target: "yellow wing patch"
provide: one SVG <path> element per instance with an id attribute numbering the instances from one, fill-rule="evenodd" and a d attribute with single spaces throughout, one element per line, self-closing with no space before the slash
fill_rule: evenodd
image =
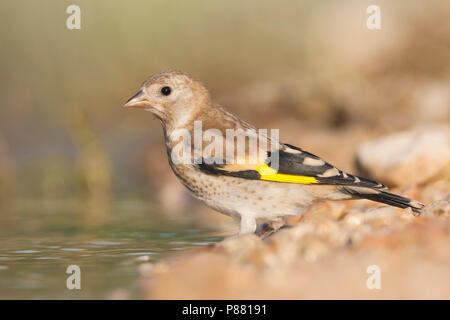
<path id="1" fill-rule="evenodd" d="M 311 184 L 318 183 L 318 180 L 316 178 L 307 176 L 301 176 L 285 174 L 281 174 L 277 173 L 277 171 L 270 167 L 266 164 L 262 164 L 255 169 L 260 174 L 261 178 L 259 179 L 263 180 L 279 182 L 295 183 L 306 184 Z"/>

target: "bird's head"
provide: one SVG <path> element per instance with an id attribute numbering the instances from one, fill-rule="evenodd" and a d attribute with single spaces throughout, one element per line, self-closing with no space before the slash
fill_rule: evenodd
<path id="1" fill-rule="evenodd" d="M 185 120 L 195 115 L 201 107 L 210 105 L 210 97 L 208 91 L 200 81 L 185 73 L 177 71 L 163 71 L 153 75 L 144 82 L 138 92 L 125 103 L 124 107 L 129 108 L 141 108 L 150 111 L 165 123 L 170 123 L 175 126 Z"/>

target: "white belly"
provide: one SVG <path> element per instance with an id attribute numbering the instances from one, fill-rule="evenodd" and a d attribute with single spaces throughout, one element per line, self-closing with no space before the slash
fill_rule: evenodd
<path id="1" fill-rule="evenodd" d="M 303 185 L 252 180 L 224 176 L 219 179 L 213 176 L 205 175 L 197 184 L 203 185 L 193 189 L 194 195 L 210 207 L 220 212 L 236 218 L 242 215 L 250 214 L 259 220 L 271 220 L 286 216 L 299 215 L 308 207 L 313 203 L 313 197 Z"/>

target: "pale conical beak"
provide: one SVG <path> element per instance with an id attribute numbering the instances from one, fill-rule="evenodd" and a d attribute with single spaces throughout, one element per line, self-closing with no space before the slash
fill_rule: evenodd
<path id="1" fill-rule="evenodd" d="M 149 101 L 145 98 L 145 94 L 141 88 L 133 97 L 131 97 L 124 105 L 125 108 L 132 108 L 130 107 L 139 108 L 147 108 L 151 107 L 150 101 Z"/>

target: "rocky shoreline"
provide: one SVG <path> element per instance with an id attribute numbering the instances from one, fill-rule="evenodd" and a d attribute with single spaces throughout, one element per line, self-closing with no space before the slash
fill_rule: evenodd
<path id="1" fill-rule="evenodd" d="M 401 210 L 390 207 L 375 205 L 368 201 L 350 201 L 339 203 L 327 203 L 314 207 L 304 215 L 300 221 L 290 228 L 283 229 L 265 240 L 252 236 L 241 237 L 212 246 L 186 253 L 174 261 L 166 260 L 147 267 L 141 274 L 148 299 L 311 299 L 320 298 L 331 299 L 364 298 L 395 299 L 450 299 L 450 251 L 448 247 L 450 240 L 450 200 L 431 201 L 420 217 L 414 217 L 408 209 Z M 428 203 L 431 195 L 450 194 L 450 182 L 439 181 L 422 189 L 420 200 Z M 372 290 L 366 286 L 370 275 L 367 267 L 377 265 L 381 272 L 381 288 Z"/>

